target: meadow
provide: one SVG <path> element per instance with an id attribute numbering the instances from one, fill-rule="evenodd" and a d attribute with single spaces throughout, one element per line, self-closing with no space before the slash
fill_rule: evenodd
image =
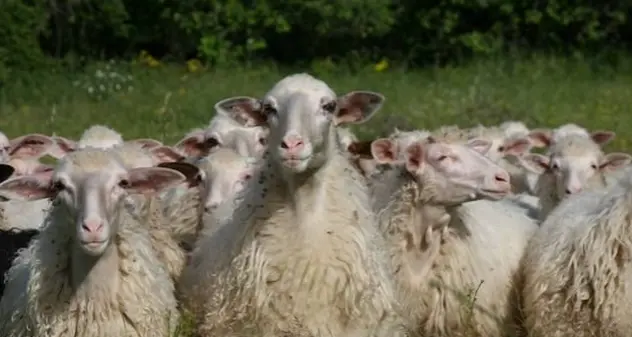
<path id="1" fill-rule="evenodd" d="M 298 71 L 307 71 L 325 80 L 340 94 L 355 89 L 379 91 L 388 98 L 381 112 L 372 120 L 355 128 L 362 138 L 390 132 L 394 128 L 432 128 L 445 124 L 472 125 L 478 123 L 493 124 L 512 119 L 524 120 L 530 127 L 549 127 L 572 121 L 592 129 L 608 129 L 617 132 L 617 138 L 609 145 L 609 149 L 626 150 L 632 149 L 632 135 L 628 132 L 632 127 L 632 62 L 622 62 L 616 67 L 602 65 L 593 60 L 554 57 L 506 58 L 476 61 L 462 66 L 411 70 L 389 67 L 383 64 L 358 67 L 353 71 L 327 63 L 315 64 L 310 69 L 287 69 L 268 64 L 238 68 L 208 69 L 195 62 L 184 64 L 163 64 L 147 55 L 132 62 L 109 61 L 90 64 L 83 72 L 51 72 L 33 74 L 28 78 L 5 84 L 0 93 L 0 129 L 12 137 L 31 132 L 78 137 L 85 128 L 93 124 L 105 124 L 118 130 L 126 137 L 152 137 L 168 142 L 175 142 L 188 130 L 206 124 L 214 113 L 213 105 L 222 98 L 241 95 L 259 96 L 285 75 Z"/>

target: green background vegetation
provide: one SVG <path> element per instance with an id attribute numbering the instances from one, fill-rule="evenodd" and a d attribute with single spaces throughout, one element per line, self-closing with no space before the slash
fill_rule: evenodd
<path id="1" fill-rule="evenodd" d="M 525 120 L 531 127 L 552 126 L 571 121 L 593 128 L 614 129 L 619 135 L 611 147 L 629 149 L 632 138 L 625 135 L 632 123 L 627 112 L 632 101 L 632 66 L 627 52 L 632 39 L 631 2 L 600 1 L 454 0 L 429 1 L 413 0 L 243 0 L 108 0 L 5 0 L 0 3 L 0 129 L 13 137 L 26 132 L 56 133 L 75 138 L 90 124 L 103 123 L 122 131 L 126 137 L 156 137 L 172 143 L 191 128 L 205 124 L 213 114 L 213 103 L 224 97 L 238 95 L 260 95 L 283 76 L 295 71 L 307 71 L 324 79 L 339 93 L 357 88 L 383 92 L 388 99 L 383 111 L 371 122 L 358 128 L 363 136 L 389 132 L 394 126 L 428 128 L 450 123 L 466 126 L 481 122 L 489 125 L 512 118 Z"/>

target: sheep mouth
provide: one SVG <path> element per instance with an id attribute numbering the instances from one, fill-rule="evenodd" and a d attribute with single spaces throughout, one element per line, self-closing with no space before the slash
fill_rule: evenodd
<path id="1" fill-rule="evenodd" d="M 302 166 L 311 159 L 311 155 L 300 158 L 293 157 L 287 158 L 282 158 L 281 163 L 285 166 L 291 168 L 297 168 Z"/>
<path id="2" fill-rule="evenodd" d="M 85 241 L 81 241 L 81 245 L 86 249 L 88 250 L 95 251 L 102 249 L 108 242 L 107 238 L 106 240 L 101 240 Z"/>
<path id="3" fill-rule="evenodd" d="M 502 199 L 503 197 L 507 196 L 510 192 L 510 190 L 503 190 L 485 189 L 481 189 L 479 192 L 480 195 L 487 198 L 494 200 Z"/>

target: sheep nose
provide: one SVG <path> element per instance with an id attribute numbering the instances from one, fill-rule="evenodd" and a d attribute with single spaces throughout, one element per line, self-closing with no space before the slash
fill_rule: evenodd
<path id="1" fill-rule="evenodd" d="M 292 135 L 284 137 L 281 143 L 281 147 L 291 153 L 294 153 L 300 151 L 304 146 L 304 142 L 301 136 Z"/>
<path id="2" fill-rule="evenodd" d="M 102 221 L 98 220 L 84 220 L 82 224 L 82 228 L 85 232 L 94 234 L 102 232 L 104 226 Z"/>

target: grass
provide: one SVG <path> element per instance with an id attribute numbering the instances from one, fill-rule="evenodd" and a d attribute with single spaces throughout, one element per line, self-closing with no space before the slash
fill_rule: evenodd
<path id="1" fill-rule="evenodd" d="M 475 62 L 462 67 L 409 70 L 395 69 L 377 72 L 371 67 L 354 72 L 328 67 L 298 70 L 311 72 L 325 80 L 339 93 L 359 89 L 379 91 L 388 98 L 383 110 L 372 120 L 356 129 L 363 137 L 390 132 L 395 125 L 404 128 L 432 128 L 444 124 L 471 125 L 477 123 L 494 124 L 510 119 L 522 119 L 532 127 L 549 127 L 572 121 L 592 129 L 611 129 L 619 134 L 609 148 L 623 150 L 632 148 L 632 135 L 626 135 L 632 126 L 632 61 L 617 68 L 601 66 L 592 61 L 551 57 L 527 59 L 504 59 Z M 291 72 L 270 65 L 240 69 L 219 69 L 191 72 L 183 65 L 162 65 L 150 67 L 139 64 L 106 62 L 92 65 L 83 73 L 36 74 L 28 81 L 17 81 L 5 87 L 0 94 L 0 130 L 12 137 L 29 132 L 54 133 L 68 137 L 78 137 L 85 128 L 96 123 L 106 124 L 120 131 L 127 137 L 151 137 L 174 143 L 188 130 L 206 124 L 214 112 L 213 105 L 222 98 L 239 95 L 260 96 L 278 80 Z"/>

